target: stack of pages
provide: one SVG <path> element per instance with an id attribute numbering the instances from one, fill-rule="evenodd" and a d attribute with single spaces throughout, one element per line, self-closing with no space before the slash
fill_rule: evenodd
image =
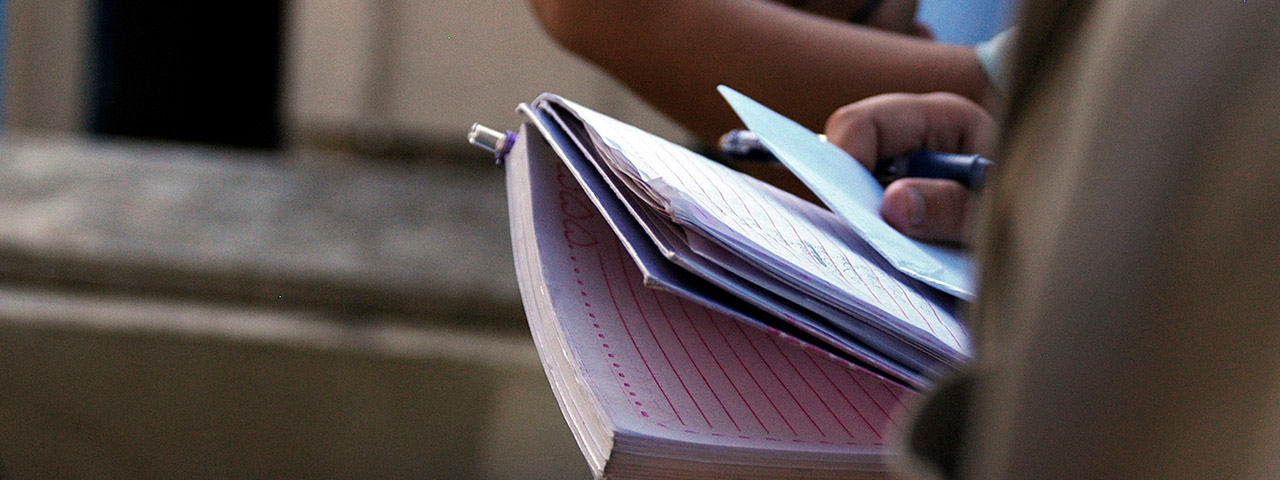
<path id="1" fill-rule="evenodd" d="M 519 109 L 527 118 L 507 163 L 509 205 L 518 276 L 531 330 L 561 408 L 597 477 L 617 478 L 856 478 L 881 476 L 888 458 L 887 447 L 899 432 L 905 407 L 930 380 L 968 358 L 968 340 L 953 311 L 968 294 L 966 259 L 957 252 L 900 237 L 874 215 L 882 190 L 861 178 L 841 179 L 839 192 L 818 183 L 849 173 L 823 171 L 827 166 L 864 174 L 853 160 L 808 131 L 726 88 L 726 97 L 773 150 L 801 176 L 823 176 L 810 185 L 836 214 L 731 170 L 679 146 L 564 99 L 547 94 Z M 795 158 L 810 162 L 797 168 Z"/>

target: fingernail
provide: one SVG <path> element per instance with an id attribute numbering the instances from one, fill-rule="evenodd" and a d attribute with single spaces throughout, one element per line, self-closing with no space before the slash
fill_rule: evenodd
<path id="1" fill-rule="evenodd" d="M 926 207 L 924 198 L 920 191 L 914 188 L 907 189 L 907 195 L 910 200 L 907 205 L 908 209 L 908 218 L 912 226 L 919 226 L 924 223 L 926 214 Z"/>

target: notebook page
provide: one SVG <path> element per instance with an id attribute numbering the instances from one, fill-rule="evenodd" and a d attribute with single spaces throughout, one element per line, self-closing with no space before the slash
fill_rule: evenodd
<path id="1" fill-rule="evenodd" d="M 838 366 L 818 353 L 807 351 L 680 297 L 643 287 L 641 275 L 602 217 L 596 212 L 575 208 L 590 202 L 567 168 L 558 163 L 531 166 L 530 207 L 542 279 L 542 295 L 549 300 L 569 357 L 585 385 L 620 436 L 670 439 L 686 445 L 668 454 L 696 456 L 705 448 L 714 450 L 732 446 L 752 448 L 754 454 L 797 460 L 818 459 L 833 462 L 881 453 L 885 444 L 898 434 L 902 407 L 915 397 L 911 391 L 863 371 Z"/>
<path id="2" fill-rule="evenodd" d="M 525 113 L 539 120 L 539 129 L 547 138 L 627 249 L 645 277 L 645 284 L 670 291 L 728 313 L 735 318 L 764 328 L 770 325 L 796 336 L 809 338 L 797 341 L 804 343 L 820 342 L 917 387 L 926 386 L 925 379 L 917 372 L 930 370 L 920 364 L 909 370 L 879 352 L 904 350 L 870 349 L 861 343 L 864 339 L 851 340 L 849 336 L 839 333 L 828 320 L 845 314 L 828 307 L 820 310 L 800 308 L 776 293 L 788 287 L 762 273 L 750 282 L 720 266 L 737 259 L 709 261 L 710 256 L 690 248 L 701 236 L 685 233 L 668 219 L 661 218 L 649 208 L 609 170 L 596 166 L 598 156 L 575 137 L 583 134 L 580 125 L 566 123 L 550 108 Z M 726 292 L 772 314 L 753 308 L 746 309 L 722 298 Z M 839 363 L 850 363 L 848 359 L 836 358 Z M 699 278 L 689 278 L 692 271 Z M 771 281 L 761 283 L 760 277 Z"/>
<path id="3" fill-rule="evenodd" d="M 555 151 L 575 178 L 592 204 L 578 205 L 574 196 L 561 198 L 565 205 L 571 204 L 575 210 L 597 209 L 608 223 L 642 273 L 647 286 L 666 290 L 696 300 L 742 320 L 758 322 L 757 318 L 768 318 L 767 314 L 745 303 L 740 297 L 732 295 L 670 262 L 651 239 L 653 225 L 637 221 L 638 216 L 634 216 L 606 183 L 588 157 L 595 155 L 586 150 L 580 140 L 568 132 L 568 127 L 552 111 L 541 109 L 535 111 L 522 106 L 519 111 L 534 120 L 533 124 L 547 141 L 546 145 Z"/>
<path id="4" fill-rule="evenodd" d="M 853 232 L 838 221 L 815 220 L 835 216 L 812 205 L 763 190 L 755 180 L 732 171 L 697 154 L 631 126 L 565 100 L 557 100 L 573 110 L 604 145 L 614 149 L 618 169 L 631 175 L 662 197 L 653 203 L 664 205 L 675 220 L 731 248 L 799 288 L 812 287 L 812 292 L 830 303 L 874 320 L 900 322 L 925 344 L 946 349 L 953 358 L 966 356 L 970 349 L 967 334 L 953 316 L 934 299 L 921 293 L 918 284 L 877 261 L 880 257 L 864 245 Z"/>
<path id="5" fill-rule="evenodd" d="M 545 144 L 538 141 L 531 133 L 532 129 L 526 124 L 521 129 L 519 138 L 508 158 L 506 173 L 509 214 L 516 273 L 531 333 L 546 374 L 565 418 L 595 477 L 601 476 L 612 447 L 612 430 L 585 385 L 577 380 L 574 357 L 570 355 L 554 306 L 553 297 L 543 276 L 544 266 L 538 248 L 537 233 L 533 226 L 540 200 L 535 201 L 534 191 L 545 192 L 547 187 L 532 188 L 531 171 L 545 168 L 556 157 Z M 544 178 L 536 184 L 547 183 Z"/>

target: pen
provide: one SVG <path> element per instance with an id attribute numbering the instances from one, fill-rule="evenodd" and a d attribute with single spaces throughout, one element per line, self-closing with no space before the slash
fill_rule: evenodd
<path id="1" fill-rule="evenodd" d="M 516 140 L 516 133 L 509 131 L 502 132 L 485 126 L 478 123 L 472 125 L 468 134 L 468 142 L 487 151 L 494 153 L 497 165 L 501 166 L 505 161 L 506 156 L 510 151 L 514 145 Z"/>
<path id="2" fill-rule="evenodd" d="M 977 154 L 962 154 L 944 153 L 927 150 L 919 150 L 902 155 L 879 160 L 874 167 L 873 175 L 883 186 L 897 179 L 907 177 L 938 178 L 955 180 L 973 190 L 981 189 L 988 171 L 995 163 Z M 761 162 L 778 162 L 777 158 L 764 145 L 756 134 L 748 130 L 733 130 L 720 137 L 719 144 L 720 152 L 727 158 L 737 160 Z M 820 140 L 826 141 L 825 136 L 819 135 Z"/>

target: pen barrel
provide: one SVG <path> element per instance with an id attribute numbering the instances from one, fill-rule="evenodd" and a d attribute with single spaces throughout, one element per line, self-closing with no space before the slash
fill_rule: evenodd
<path id="1" fill-rule="evenodd" d="M 905 176 L 910 177 L 940 178 L 954 180 L 972 189 L 978 189 L 982 187 L 988 170 L 994 163 L 989 160 L 977 154 L 963 154 L 943 153 L 925 150 L 921 150 L 909 154 Z"/>
<path id="2" fill-rule="evenodd" d="M 725 159 L 766 163 L 779 161 L 774 154 L 765 147 L 757 134 L 748 130 L 734 129 L 721 136 L 718 142 L 718 148 Z"/>

